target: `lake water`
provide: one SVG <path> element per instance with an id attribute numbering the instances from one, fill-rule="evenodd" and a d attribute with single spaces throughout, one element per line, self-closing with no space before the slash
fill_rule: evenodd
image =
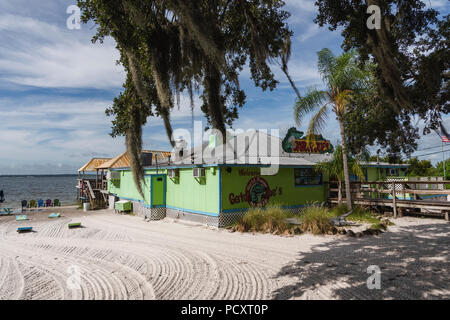
<path id="1" fill-rule="evenodd" d="M 28 202 L 33 199 L 36 200 L 43 199 L 44 201 L 47 199 L 59 199 L 62 205 L 72 205 L 76 203 L 77 188 L 76 190 L 77 179 L 76 175 L 36 175 L 32 176 L 0 176 L 0 190 L 4 190 L 5 202 L 0 204 L 0 208 L 9 207 L 21 207 L 21 200 L 27 200 Z"/>

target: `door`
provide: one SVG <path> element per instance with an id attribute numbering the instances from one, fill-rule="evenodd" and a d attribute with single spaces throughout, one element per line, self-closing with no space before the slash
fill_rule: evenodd
<path id="1" fill-rule="evenodd" d="M 151 178 L 151 206 L 152 208 L 156 208 L 165 207 L 166 203 L 165 202 L 166 196 L 165 198 L 166 184 L 166 175 L 152 175 Z"/>

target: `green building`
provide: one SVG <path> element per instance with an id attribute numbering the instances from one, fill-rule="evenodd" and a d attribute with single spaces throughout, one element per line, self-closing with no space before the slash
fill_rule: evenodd
<path id="1" fill-rule="evenodd" d="M 331 154 L 333 150 L 331 143 L 320 136 L 312 143 L 305 140 L 302 133 L 293 129 L 289 130 L 287 135 L 283 140 L 257 131 L 238 135 L 223 145 L 216 146 L 214 137 L 209 143 L 187 151 L 180 143 L 171 156 L 145 167 L 145 177 L 142 187 L 144 198 L 140 195 L 134 183 L 132 173 L 129 167 L 109 169 L 108 190 L 110 197 L 110 204 L 118 200 L 132 200 L 134 213 L 150 220 L 158 220 L 167 217 L 189 220 L 219 227 L 230 225 L 251 207 L 264 207 L 271 204 L 278 204 L 295 212 L 307 205 L 322 203 L 328 201 L 328 178 L 312 169 L 319 162 L 331 160 Z M 387 181 L 391 178 L 404 178 L 407 166 L 383 163 L 363 163 L 366 181 Z"/>
<path id="2" fill-rule="evenodd" d="M 215 146 L 214 142 L 189 150 L 178 148 L 172 156 L 157 164 L 145 167 L 145 179 L 142 185 L 144 197 L 140 195 L 134 183 L 130 168 L 120 168 L 110 169 L 110 178 L 108 182 L 108 192 L 116 199 L 133 201 L 133 213 L 151 220 L 161 219 L 167 217 L 185 219 L 220 227 L 231 224 L 251 207 L 279 204 L 286 209 L 297 210 L 309 204 L 326 202 L 327 192 L 324 182 L 326 178 L 312 169 L 318 161 L 328 161 L 331 157 L 332 146 L 328 140 L 317 140 L 313 146 L 305 144 L 305 141 L 297 136 L 289 142 L 292 147 L 287 153 L 283 148 L 281 139 L 257 131 L 239 135 L 228 141 L 225 145 Z"/>

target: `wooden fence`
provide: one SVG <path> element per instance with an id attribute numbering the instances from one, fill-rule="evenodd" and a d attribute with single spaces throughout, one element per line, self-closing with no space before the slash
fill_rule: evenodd
<path id="1" fill-rule="evenodd" d="M 403 210 L 408 209 L 420 209 L 421 211 L 436 212 L 443 215 L 449 221 L 450 203 L 447 199 L 450 194 L 450 181 L 400 180 L 392 180 L 390 181 L 351 182 L 350 189 L 351 187 L 352 201 L 356 204 L 384 207 L 388 207 L 392 208 L 395 217 L 403 215 Z M 345 203 L 345 184 L 342 182 L 333 181 L 329 183 L 328 193 L 329 203 L 340 203 L 339 194 L 342 194 L 342 202 Z M 435 200 L 423 199 L 424 196 L 436 196 Z"/>

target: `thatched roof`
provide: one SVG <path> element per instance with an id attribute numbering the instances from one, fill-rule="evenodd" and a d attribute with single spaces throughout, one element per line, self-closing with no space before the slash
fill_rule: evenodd
<path id="1" fill-rule="evenodd" d="M 120 155 L 105 162 L 96 166 L 96 169 L 104 169 L 117 168 L 130 167 L 130 160 L 129 156 L 127 152 L 125 152 Z M 155 156 L 157 156 L 158 160 L 159 161 L 163 159 L 168 157 L 169 154 L 170 156 L 170 152 L 162 151 L 146 150 L 142 150 L 142 153 L 152 153 L 152 157 L 153 161 L 155 160 Z"/>
<path id="2" fill-rule="evenodd" d="M 79 169 L 78 168 L 78 172 L 92 171 L 96 171 L 96 167 L 99 166 L 108 161 L 112 159 L 110 158 L 92 158 L 91 160 L 84 165 Z"/>

